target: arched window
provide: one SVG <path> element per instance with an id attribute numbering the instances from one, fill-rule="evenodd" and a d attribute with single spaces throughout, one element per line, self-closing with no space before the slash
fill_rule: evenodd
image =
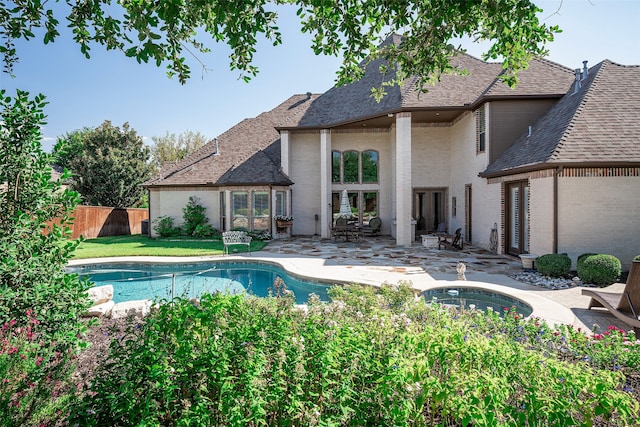
<path id="1" fill-rule="evenodd" d="M 362 153 L 362 183 L 378 183 L 378 152 L 374 150 L 367 150 Z"/>
<path id="2" fill-rule="evenodd" d="M 359 183 L 359 153 L 356 151 L 347 151 L 343 153 L 343 177 L 344 183 Z"/>
<path id="3" fill-rule="evenodd" d="M 335 183 L 340 183 L 341 181 L 341 153 L 338 151 L 332 151 L 332 182 Z"/>

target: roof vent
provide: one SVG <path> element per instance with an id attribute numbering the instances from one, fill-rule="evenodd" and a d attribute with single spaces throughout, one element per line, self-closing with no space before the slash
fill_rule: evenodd
<path id="1" fill-rule="evenodd" d="M 218 156 L 219 154 L 220 156 L 219 150 L 218 139 L 216 138 L 214 138 L 215 147 L 215 151 L 214 155 Z"/>
<path id="2" fill-rule="evenodd" d="M 583 63 L 582 78 L 583 80 L 587 78 L 588 74 L 588 67 L 587 65 L 588 61 L 586 60 L 584 60 Z"/>
<path id="3" fill-rule="evenodd" d="M 306 94 L 307 98 L 307 100 L 311 98 L 312 94 L 311 92 L 307 92 Z"/>
<path id="4" fill-rule="evenodd" d="M 528 127 L 528 133 L 527 137 L 531 137 L 532 135 L 532 127 L 530 124 Z"/>
<path id="5" fill-rule="evenodd" d="M 581 71 L 578 67 L 574 72 L 575 72 L 575 82 L 574 93 L 580 92 L 579 91 L 581 87 Z"/>

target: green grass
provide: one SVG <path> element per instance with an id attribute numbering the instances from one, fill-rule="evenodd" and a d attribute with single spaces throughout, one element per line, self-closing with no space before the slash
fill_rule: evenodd
<path id="1" fill-rule="evenodd" d="M 223 253 L 223 244 L 221 240 L 174 238 L 151 238 L 141 235 L 134 235 L 130 236 L 122 236 L 104 237 L 86 240 L 79 245 L 74 254 L 75 259 L 127 256 L 188 256 L 219 255 Z M 266 246 L 267 242 L 253 240 L 250 247 L 251 252 L 258 251 Z M 230 248 L 237 249 L 240 254 L 246 251 L 246 245 L 235 245 Z"/>

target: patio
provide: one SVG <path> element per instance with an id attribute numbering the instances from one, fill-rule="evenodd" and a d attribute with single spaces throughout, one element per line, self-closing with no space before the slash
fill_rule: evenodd
<path id="1" fill-rule="evenodd" d="M 595 323 L 600 326 L 600 331 L 606 330 L 610 324 L 628 330 L 625 325 L 606 312 L 587 310 L 590 298 L 581 295 L 581 286 L 558 290 L 553 290 L 531 285 L 512 279 L 509 275 L 523 270 L 520 260 L 512 257 L 493 254 L 485 250 L 469 245 L 458 251 L 442 250 L 425 248 L 421 243 L 415 241 L 410 248 L 396 246 L 394 240 L 387 236 L 361 239 L 357 242 L 335 242 L 315 236 L 273 240 L 263 251 L 254 253 L 254 257 L 266 257 L 286 260 L 287 267 L 312 275 L 317 272 L 319 276 L 332 277 L 341 281 L 357 281 L 363 283 L 396 283 L 400 281 L 411 281 L 416 289 L 427 289 L 437 286 L 436 281 L 457 281 L 456 265 L 461 261 L 466 265 L 466 278 L 469 283 L 480 282 L 510 287 L 515 292 L 526 291 L 539 301 L 550 300 L 569 309 L 575 317 L 574 326 L 590 331 Z M 555 304 L 549 303 L 547 308 L 553 312 Z M 623 288 L 623 284 L 612 285 L 612 290 L 618 287 Z"/>

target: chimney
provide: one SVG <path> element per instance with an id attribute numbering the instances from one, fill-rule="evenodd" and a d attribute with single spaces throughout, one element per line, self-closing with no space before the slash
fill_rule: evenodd
<path id="1" fill-rule="evenodd" d="M 578 67 L 574 72 L 575 72 L 575 82 L 574 93 L 580 92 L 579 91 L 581 87 L 581 71 Z"/>
<path id="2" fill-rule="evenodd" d="M 587 78 L 588 74 L 588 67 L 587 65 L 588 61 L 586 60 L 583 61 L 583 65 L 582 78 L 583 80 Z"/>

